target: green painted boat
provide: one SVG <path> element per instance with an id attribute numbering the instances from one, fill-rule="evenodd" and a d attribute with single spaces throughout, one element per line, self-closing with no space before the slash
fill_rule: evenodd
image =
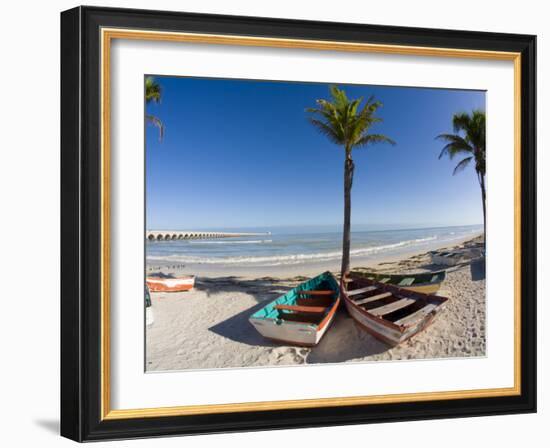
<path id="1" fill-rule="evenodd" d="M 291 345 L 308 346 L 313 346 L 317 344 L 326 332 L 331 323 L 340 302 L 340 290 L 338 282 L 331 273 L 327 271 L 301 284 L 254 313 L 249 319 L 251 323 L 264 337 Z"/>
<path id="2" fill-rule="evenodd" d="M 426 273 L 404 274 L 392 274 L 352 271 L 353 275 L 363 277 L 380 283 L 393 285 L 414 291 L 429 294 L 434 294 L 439 290 L 446 276 L 446 270 Z"/>

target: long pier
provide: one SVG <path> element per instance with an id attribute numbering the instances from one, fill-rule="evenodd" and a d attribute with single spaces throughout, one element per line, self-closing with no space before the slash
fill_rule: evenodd
<path id="1" fill-rule="evenodd" d="M 271 235 L 271 232 L 261 233 L 239 233 L 217 232 L 193 231 L 181 231 L 159 230 L 146 231 L 146 239 L 150 241 L 182 240 L 193 239 L 205 239 L 228 238 Z"/>

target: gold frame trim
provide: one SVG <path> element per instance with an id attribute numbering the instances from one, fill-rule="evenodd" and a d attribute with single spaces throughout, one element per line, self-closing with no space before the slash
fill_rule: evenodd
<path id="1" fill-rule="evenodd" d="M 521 394 L 521 262 L 521 57 L 521 53 L 475 50 L 327 41 L 204 34 L 148 31 L 129 29 L 101 28 L 101 35 L 101 195 L 101 262 L 101 377 L 101 420 L 176 416 L 270 410 L 278 410 L 422 401 L 512 396 Z M 110 175 L 110 51 L 112 39 L 122 39 L 265 47 L 390 54 L 432 57 L 447 57 L 513 61 L 514 66 L 514 256 L 515 287 L 514 295 L 514 387 L 504 388 L 363 396 L 255 402 L 208 405 L 196 405 L 117 410 L 110 408 L 111 391 L 110 386 Z"/>

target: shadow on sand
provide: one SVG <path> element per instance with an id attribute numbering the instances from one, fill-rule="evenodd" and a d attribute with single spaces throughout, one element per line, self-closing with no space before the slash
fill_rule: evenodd
<path id="1" fill-rule="evenodd" d="M 338 363 L 383 353 L 390 349 L 391 347 L 375 338 L 364 330 L 352 319 L 344 308 L 340 308 L 331 327 L 317 346 L 313 347 L 307 357 L 307 364 L 328 363 Z"/>
<path id="2" fill-rule="evenodd" d="M 258 303 L 252 307 L 241 312 L 209 328 L 209 330 L 217 334 L 218 335 L 231 340 L 237 342 L 253 346 L 274 347 L 278 345 L 265 338 L 260 335 L 248 320 L 251 315 L 263 307 L 266 303 Z"/>
<path id="3" fill-rule="evenodd" d="M 261 308 L 304 280 L 304 277 L 296 277 L 287 281 L 268 277 L 250 280 L 244 279 L 234 276 L 226 276 L 214 278 L 204 278 L 196 282 L 195 289 L 205 292 L 209 296 L 221 291 L 225 293 L 246 293 L 253 297 L 257 304 L 209 328 L 209 330 L 225 338 L 241 343 L 254 346 L 275 347 L 279 345 L 274 343 L 260 335 L 248 320 L 250 316 Z"/>
<path id="4" fill-rule="evenodd" d="M 195 286 L 195 290 L 201 291 L 205 292 L 208 296 L 219 292 L 230 293 L 245 293 L 250 294 L 259 303 L 265 302 L 274 299 L 283 294 L 293 287 L 298 285 L 302 281 L 299 277 L 286 281 L 280 280 L 269 277 L 249 280 L 234 276 L 224 276 L 226 277 L 208 278 L 201 278 L 196 281 Z"/>

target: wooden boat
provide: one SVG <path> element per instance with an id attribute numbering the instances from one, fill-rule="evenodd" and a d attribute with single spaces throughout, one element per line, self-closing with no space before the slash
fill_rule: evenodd
<path id="1" fill-rule="evenodd" d="M 361 272 L 353 271 L 354 276 L 355 275 L 373 280 L 377 282 L 390 284 L 410 290 L 427 294 L 435 294 L 440 288 L 446 276 L 446 271 L 444 270 L 428 273 L 402 274 L 389 274 L 379 273 Z"/>
<path id="2" fill-rule="evenodd" d="M 146 283 L 149 288 L 151 292 L 178 292 L 191 290 L 194 286 L 195 280 L 195 276 L 189 275 L 190 276 L 174 277 L 146 277 Z"/>
<path id="3" fill-rule="evenodd" d="M 377 338 L 391 345 L 397 345 L 413 336 L 427 327 L 441 310 L 448 298 L 416 292 L 388 284 L 378 282 L 351 273 L 342 284 L 341 289 L 342 299 L 351 317 L 363 328 Z"/>
<path id="4" fill-rule="evenodd" d="M 338 282 L 329 271 L 324 273 L 301 284 L 254 313 L 249 319 L 252 324 L 264 337 L 291 345 L 308 346 L 315 346 L 321 339 L 332 322 L 340 301 Z"/>

